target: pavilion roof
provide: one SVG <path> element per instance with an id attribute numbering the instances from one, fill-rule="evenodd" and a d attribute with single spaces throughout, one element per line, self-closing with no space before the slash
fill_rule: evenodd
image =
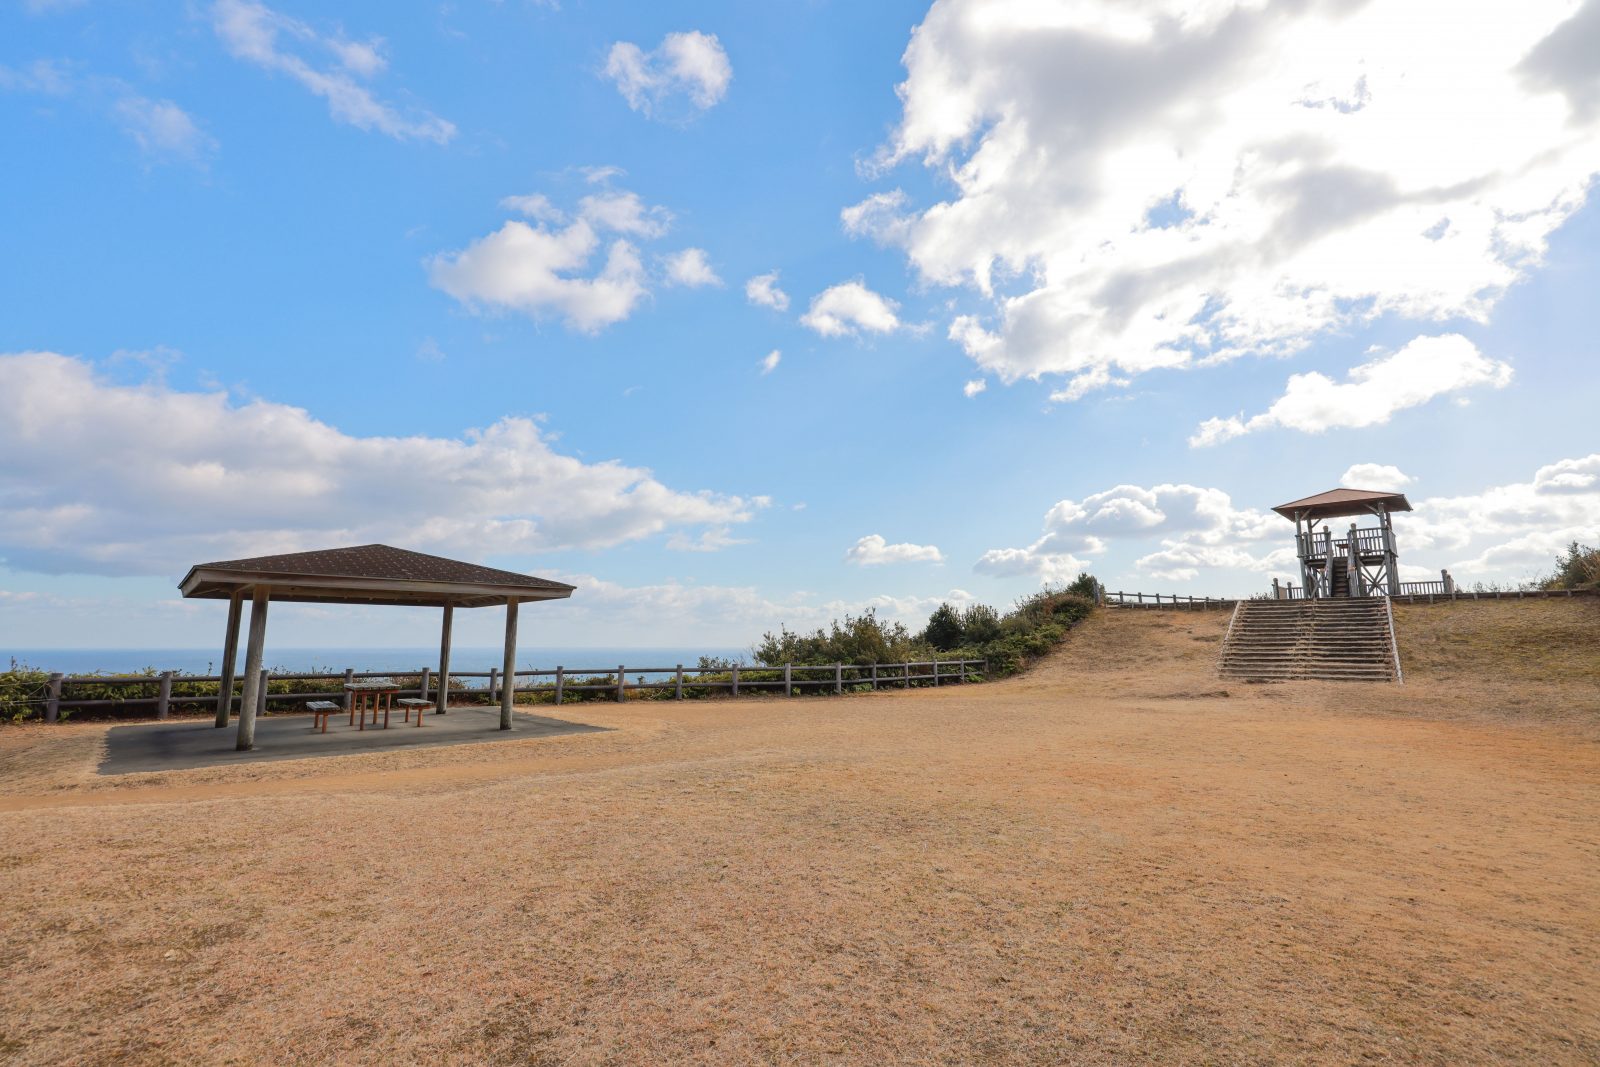
<path id="1" fill-rule="evenodd" d="M 1389 512 L 1413 510 L 1404 494 L 1397 492 L 1338 488 L 1275 507 L 1271 510 L 1286 518 L 1316 521 L 1327 518 L 1375 513 L 1380 504 Z"/>
<path id="2" fill-rule="evenodd" d="M 378 544 L 202 563 L 192 567 L 179 586 L 185 598 L 228 599 L 234 592 L 260 586 L 269 586 L 271 600 L 331 603 L 376 603 L 438 606 L 448 603 L 464 607 L 502 604 L 514 597 L 518 602 L 569 597 L 575 587 L 561 582 Z"/>

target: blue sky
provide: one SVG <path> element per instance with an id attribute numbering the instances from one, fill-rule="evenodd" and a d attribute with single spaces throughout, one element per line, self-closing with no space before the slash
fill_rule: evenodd
<path id="1" fill-rule="evenodd" d="M 1527 578 L 1570 538 L 1600 540 L 1594 293 L 1600 292 L 1600 0 L 1497 4 L 1234 5 L 979 2 L 624 5 L 462 2 L 415 10 L 380 4 L 136 3 L 33 1 L 0 10 L 0 307 L 0 385 L 10 398 L 0 474 L 0 645 L 204 646 L 218 639 L 220 608 L 177 601 L 174 582 L 197 561 L 376 540 L 575 581 L 579 594 L 542 614 L 524 644 L 731 644 L 867 607 L 915 623 L 943 597 L 997 603 L 1089 568 L 1115 589 L 1247 593 L 1289 573 L 1287 526 L 1268 507 L 1342 483 L 1405 490 L 1419 509 L 1401 530 L 1402 559 L 1417 577 L 1449 566 L 1461 581 Z M 282 644 L 424 642 L 430 628 L 416 613 L 294 608 L 273 618 Z M 491 641 L 496 620 L 470 612 L 461 639 Z"/>

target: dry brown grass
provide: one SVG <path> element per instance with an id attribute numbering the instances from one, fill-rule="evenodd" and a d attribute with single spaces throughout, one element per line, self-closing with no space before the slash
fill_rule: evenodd
<path id="1" fill-rule="evenodd" d="M 1406 612 L 1408 686 L 1235 685 L 1212 676 L 1222 615 L 1114 612 L 1091 619 L 1055 660 L 1021 679 L 986 686 L 823 700 L 584 706 L 583 717 L 616 733 L 100 780 L 90 777 L 103 726 L 0 730 L 1 1056 L 16 1062 L 870 1062 L 961 1063 L 1592 1062 L 1600 1057 L 1600 748 L 1594 743 L 1600 671 L 1581 658 L 1592 619 L 1557 601 L 1549 625 L 1574 637 L 1578 666 L 1549 686 L 1458 647 L 1492 618 Z"/>

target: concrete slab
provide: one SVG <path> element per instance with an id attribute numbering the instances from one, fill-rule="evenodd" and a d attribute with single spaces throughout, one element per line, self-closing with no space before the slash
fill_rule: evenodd
<path id="1" fill-rule="evenodd" d="M 511 731 L 499 730 L 499 708 L 454 707 L 444 715 L 426 714 L 422 728 L 402 721 L 398 710 L 392 714 L 389 729 L 371 726 L 359 731 L 342 715 L 335 715 L 326 734 L 313 730 L 310 714 L 275 714 L 256 720 L 256 749 L 246 752 L 236 751 L 237 722 L 219 730 L 210 719 L 117 726 L 107 732 L 107 753 L 98 770 L 101 775 L 173 770 L 450 745 L 481 743 L 605 731 L 601 728 L 517 711 Z"/>

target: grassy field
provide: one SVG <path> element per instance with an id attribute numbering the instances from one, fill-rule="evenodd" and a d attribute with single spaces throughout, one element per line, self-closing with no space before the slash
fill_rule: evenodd
<path id="1" fill-rule="evenodd" d="M 575 1063 L 742 1062 L 1081 1063 L 1594 1063 L 1600 1051 L 1600 606 L 1583 600 L 1398 608 L 1408 684 L 1239 685 L 1213 676 L 1225 614 L 1102 612 L 1075 631 L 1060 654 L 1024 677 L 983 686 L 819 699 L 585 705 L 574 712 L 607 734 L 106 779 L 93 776 L 105 725 L 0 728 L 0 1060 L 21 1063 Z"/>

